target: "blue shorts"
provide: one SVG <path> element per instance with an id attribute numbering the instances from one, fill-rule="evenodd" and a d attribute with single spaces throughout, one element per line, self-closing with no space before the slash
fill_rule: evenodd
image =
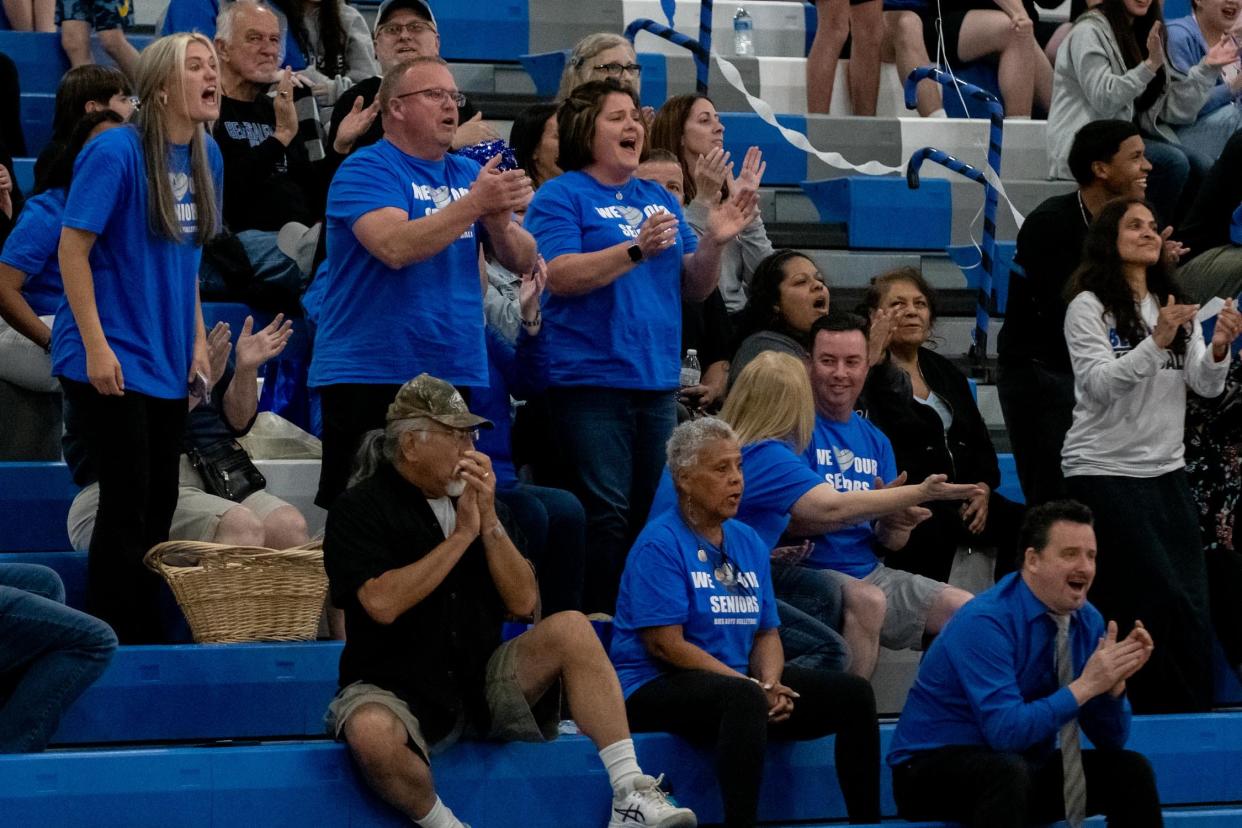
<path id="1" fill-rule="evenodd" d="M 57 26 L 66 20 L 75 20 L 89 23 L 94 31 L 104 31 L 116 29 L 130 29 L 133 25 L 133 0 L 57 0 L 55 19 Z"/>

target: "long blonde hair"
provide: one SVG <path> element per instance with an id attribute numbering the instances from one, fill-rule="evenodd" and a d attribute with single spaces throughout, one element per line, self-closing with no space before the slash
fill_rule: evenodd
<path id="1" fill-rule="evenodd" d="M 175 207 L 176 201 L 169 175 L 168 157 L 171 145 L 168 135 L 169 108 L 176 100 L 188 108 L 184 79 L 186 50 L 191 42 L 202 43 L 215 56 L 214 48 L 209 38 L 197 33 L 177 33 L 155 40 L 141 52 L 137 70 L 136 91 L 142 105 L 133 120 L 139 131 L 148 186 L 148 224 L 152 233 L 177 243 L 185 241 Z M 190 143 L 193 193 L 197 216 L 197 229 L 193 243 L 200 246 L 216 234 L 220 226 L 214 184 L 206 147 L 206 133 L 203 124 L 196 124 Z"/>
<path id="2" fill-rule="evenodd" d="M 624 36 L 609 32 L 599 32 L 585 36 L 574 47 L 565 65 L 556 97 L 557 102 L 567 98 L 574 88 L 590 80 L 593 69 L 592 62 L 603 51 L 618 46 L 624 46 L 634 52 L 634 45 Z"/>
<path id="3" fill-rule="evenodd" d="M 732 426 L 742 446 L 770 438 L 788 440 L 796 452 L 804 451 L 810 440 L 814 426 L 814 402 L 806 365 L 803 361 L 789 354 L 776 351 L 765 351 L 756 356 L 739 374 L 719 415 Z"/>

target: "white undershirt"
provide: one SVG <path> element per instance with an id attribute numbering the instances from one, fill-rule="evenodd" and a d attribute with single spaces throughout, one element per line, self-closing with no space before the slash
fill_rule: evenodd
<path id="1" fill-rule="evenodd" d="M 446 539 L 454 532 L 456 524 L 456 510 L 451 498 L 445 496 L 437 499 L 428 498 L 428 502 L 443 532 Z"/>
<path id="2" fill-rule="evenodd" d="M 914 398 L 916 401 L 933 409 L 939 417 L 946 432 L 950 429 L 953 421 L 953 412 L 945 400 L 935 392 L 929 389 L 928 399 L 919 398 L 916 394 Z"/>

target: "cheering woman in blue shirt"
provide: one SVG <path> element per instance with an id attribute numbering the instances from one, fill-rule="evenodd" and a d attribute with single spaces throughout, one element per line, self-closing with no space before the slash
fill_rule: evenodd
<path id="1" fill-rule="evenodd" d="M 570 486 L 586 508 L 589 536 L 598 550 L 587 571 L 587 609 L 610 611 L 627 545 L 643 524 L 663 465 L 663 447 L 676 422 L 674 393 L 678 387 L 681 300 L 702 301 L 718 282 L 722 248 L 754 220 L 758 197 L 749 190 L 712 207 L 702 239 L 697 239 L 683 216 L 678 199 L 659 184 L 634 177 L 644 144 L 645 128 L 637 96 L 611 78 L 578 86 L 558 109 L 559 166 L 565 173 L 541 186 L 524 220 L 548 263 L 548 296 L 542 309 L 549 342 L 550 407 L 574 477 Z"/>
<path id="2" fill-rule="evenodd" d="M 100 504 L 89 554 L 88 582 L 92 611 L 113 625 L 122 643 L 159 640 L 158 581 L 141 563 L 147 548 L 166 539 L 176 502 L 180 445 L 189 395 L 201 390 L 210 371 L 196 282 L 202 244 L 218 231 L 221 155 L 202 125 L 220 113 L 216 57 L 209 40 L 198 34 L 180 34 L 158 39 L 142 52 L 136 86 L 142 104 L 133 126 L 111 130 L 88 144 L 77 160 L 63 220 L 59 257 L 65 293 L 53 326 L 52 371 L 61 379 L 66 401 L 87 425 L 82 436 L 100 482 Z"/>

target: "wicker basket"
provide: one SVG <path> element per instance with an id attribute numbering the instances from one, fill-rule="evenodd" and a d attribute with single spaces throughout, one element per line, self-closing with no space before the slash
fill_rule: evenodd
<path id="1" fill-rule="evenodd" d="M 229 643 L 264 640 L 306 640 L 315 639 L 327 589 L 321 542 L 282 551 L 253 547 L 241 547 L 194 541 L 173 541 L 157 545 L 147 552 L 144 563 L 167 581 L 190 626 L 196 643 Z"/>

